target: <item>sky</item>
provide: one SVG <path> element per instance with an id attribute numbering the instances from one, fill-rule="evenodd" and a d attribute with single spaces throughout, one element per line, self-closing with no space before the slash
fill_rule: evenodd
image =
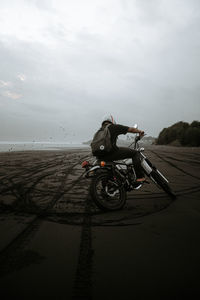
<path id="1" fill-rule="evenodd" d="M 200 0 L 0 0 L 0 141 L 25 141 L 80 142 L 90 140 L 95 132 L 99 128 L 102 119 L 105 114 L 111 113 L 119 124 L 133 126 L 136 122 L 139 128 L 143 130 L 149 135 L 156 137 L 162 129 L 180 121 L 191 122 L 200 118 Z"/>

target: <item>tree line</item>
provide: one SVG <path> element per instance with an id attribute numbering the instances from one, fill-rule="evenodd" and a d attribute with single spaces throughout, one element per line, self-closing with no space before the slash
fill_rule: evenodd
<path id="1" fill-rule="evenodd" d="M 184 146 L 188 146 L 199 147 L 200 145 L 200 122 L 198 121 L 193 121 L 190 125 L 189 123 L 180 121 L 180 122 L 176 123 L 169 127 L 162 130 L 156 140 L 156 144 L 161 145 L 165 145 Z"/>

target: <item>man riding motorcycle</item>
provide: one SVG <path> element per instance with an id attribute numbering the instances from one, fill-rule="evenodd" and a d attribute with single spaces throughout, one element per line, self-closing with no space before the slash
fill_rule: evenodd
<path id="1" fill-rule="evenodd" d="M 128 158 L 132 158 L 133 163 L 137 179 L 135 180 L 139 183 L 141 183 L 145 181 L 144 172 L 141 166 L 140 156 L 138 152 L 136 150 L 126 147 L 119 147 L 116 145 L 117 137 L 122 134 L 133 133 L 138 133 L 141 137 L 144 135 L 144 131 L 135 128 L 122 125 L 116 123 L 112 115 L 107 115 L 103 118 L 102 122 L 101 127 L 103 130 L 108 124 L 108 130 L 110 131 L 110 135 L 112 147 L 112 149 L 109 153 L 100 155 L 97 156 L 98 159 L 109 161 L 126 159 Z"/>

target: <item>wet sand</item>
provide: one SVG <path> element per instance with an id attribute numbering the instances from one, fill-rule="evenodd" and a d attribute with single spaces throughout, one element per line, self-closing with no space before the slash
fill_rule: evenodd
<path id="1" fill-rule="evenodd" d="M 92 159 L 90 152 L 86 150 L 52 151 L 33 151 L 0 153 L 0 285 L 1 295 L 5 295 L 3 299 L 148 299 L 152 297 L 156 299 L 181 299 L 191 297 L 196 293 L 200 296 L 199 280 L 200 254 L 200 185 L 200 148 L 182 148 L 158 146 L 151 146 L 146 149 L 145 153 L 158 168 L 170 181 L 170 185 L 178 196 L 174 202 L 166 194 L 152 183 L 139 190 L 128 193 L 126 206 L 121 211 L 109 213 L 102 212 L 93 203 L 88 192 L 89 180 L 84 178 L 80 163 L 85 159 Z"/>

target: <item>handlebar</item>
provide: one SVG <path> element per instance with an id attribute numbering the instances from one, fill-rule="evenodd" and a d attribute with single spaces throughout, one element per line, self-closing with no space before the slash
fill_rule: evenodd
<path id="1" fill-rule="evenodd" d="M 143 134 L 141 137 L 141 135 L 137 135 L 135 138 L 135 142 L 139 141 L 139 140 L 145 136 L 147 134 Z"/>
<path id="2" fill-rule="evenodd" d="M 139 136 L 138 134 L 135 138 L 135 143 L 139 141 L 141 138 L 140 134 Z"/>
<path id="3" fill-rule="evenodd" d="M 137 146 L 136 148 L 137 143 L 140 139 L 146 135 L 146 134 L 142 135 L 143 136 L 138 135 L 136 136 L 134 142 L 133 142 L 128 146 L 131 147 L 134 143 L 134 147 L 136 150 Z"/>

